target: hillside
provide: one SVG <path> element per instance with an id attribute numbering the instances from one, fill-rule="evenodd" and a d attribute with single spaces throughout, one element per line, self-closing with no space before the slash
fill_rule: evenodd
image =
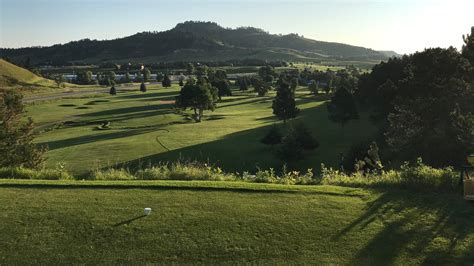
<path id="1" fill-rule="evenodd" d="M 21 86 L 26 86 L 53 87 L 57 87 L 54 81 L 50 80 L 40 77 L 29 71 L 23 68 L 19 67 L 4 60 L 0 58 L 0 86 L 4 87 Z"/>
<path id="2" fill-rule="evenodd" d="M 224 28 L 213 22 L 193 22 L 181 23 L 171 30 L 160 32 L 144 32 L 118 39 L 100 41 L 87 39 L 45 47 L 10 49 L 2 49 L 1 54 L 6 57 L 19 62 L 29 57 L 33 63 L 46 63 L 61 64 L 69 62 L 79 62 L 96 63 L 106 61 L 138 61 L 142 62 L 165 61 L 215 61 L 245 59 L 317 61 L 323 59 L 372 59 L 379 60 L 387 57 L 384 53 L 361 47 L 338 43 L 318 41 L 305 38 L 296 34 L 280 35 L 271 34 L 260 29 L 249 27 L 243 27 L 234 29 Z"/>

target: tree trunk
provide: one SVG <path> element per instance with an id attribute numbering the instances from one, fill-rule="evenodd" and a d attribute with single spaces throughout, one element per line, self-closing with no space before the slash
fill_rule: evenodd
<path id="1" fill-rule="evenodd" d="M 199 113 L 197 122 L 201 122 L 201 121 L 203 114 L 203 109 L 199 109 Z"/>
<path id="2" fill-rule="evenodd" d="M 200 118 L 198 114 L 197 109 L 195 106 L 193 109 L 194 110 L 194 114 L 193 118 L 195 121 L 196 122 L 200 122 Z"/>

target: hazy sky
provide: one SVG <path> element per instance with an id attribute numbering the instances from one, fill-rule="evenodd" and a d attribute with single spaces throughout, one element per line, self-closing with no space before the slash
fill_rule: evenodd
<path id="1" fill-rule="evenodd" d="M 170 29 L 180 22 L 191 20 L 214 21 L 225 27 L 252 26 L 261 28 L 272 33 L 297 33 L 313 39 L 346 43 L 381 50 L 394 50 L 400 53 L 409 53 L 429 47 L 447 47 L 451 45 L 460 48 L 462 44 L 462 35 L 470 32 L 470 27 L 474 25 L 474 0 L 451 0 L 447 1 L 431 0 L 299 0 L 292 1 L 264 0 L 187 0 L 153 0 L 0 0 L 0 47 L 44 46 L 86 38 L 95 39 L 108 39 L 122 37 L 143 31 L 160 31 Z"/>

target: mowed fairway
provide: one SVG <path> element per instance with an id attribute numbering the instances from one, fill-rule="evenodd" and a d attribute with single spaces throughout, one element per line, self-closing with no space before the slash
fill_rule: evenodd
<path id="1" fill-rule="evenodd" d="M 367 190 L 324 186 L 295 186 L 197 181 L 121 182 L 6 181 L 0 183 L 0 264 L 60 264 L 83 263 L 87 264 L 148 263 L 201 263 L 208 264 L 232 262 L 330 264 L 369 264 L 376 265 L 399 264 L 460 264 L 471 265 L 474 261 L 474 215 L 472 203 L 466 202 L 456 195 L 419 194 L 403 191 L 376 192 Z M 147 218 L 143 216 L 143 207 L 152 207 L 152 213 Z"/>
<path id="2" fill-rule="evenodd" d="M 47 154 L 49 167 L 54 167 L 57 162 L 64 162 L 67 169 L 76 174 L 84 174 L 92 169 L 116 165 L 128 167 L 179 159 L 189 159 L 205 162 L 210 161 L 228 171 L 254 171 L 257 167 L 264 168 L 273 167 L 280 168 L 281 164 L 273 155 L 270 147 L 264 145 L 259 142 L 272 124 L 282 122 L 276 120 L 271 108 L 274 92 L 266 97 L 256 97 L 253 92 L 243 93 L 235 91 L 233 96 L 223 98 L 214 112 L 206 111 L 204 121 L 200 123 L 196 123 L 173 111 L 173 101 L 180 87 L 163 88 L 157 85 L 150 85 L 147 93 L 135 92 L 125 92 L 112 96 L 102 94 L 94 97 L 75 99 L 64 99 L 30 105 L 27 113 L 32 116 L 38 127 L 44 131 L 37 139 L 39 143 L 48 145 L 50 150 Z M 374 127 L 364 114 L 360 120 L 348 123 L 342 131 L 341 125 L 329 122 L 324 96 L 315 97 L 301 87 L 298 92 L 297 104 L 302 111 L 297 120 L 302 120 L 313 131 L 321 146 L 312 152 L 294 167 L 303 170 L 309 168 L 318 169 L 321 163 L 337 166 L 341 152 L 345 152 L 352 143 L 372 138 Z M 111 130 L 97 130 L 96 127 L 104 120 L 111 121 Z M 63 121 L 73 121 L 84 124 L 58 127 Z"/>

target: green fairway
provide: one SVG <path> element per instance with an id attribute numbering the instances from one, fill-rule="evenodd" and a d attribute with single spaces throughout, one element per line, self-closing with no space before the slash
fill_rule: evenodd
<path id="1" fill-rule="evenodd" d="M 57 162 L 64 162 L 67 169 L 76 174 L 84 174 L 97 167 L 101 168 L 113 165 L 121 165 L 134 167 L 167 160 L 188 159 L 213 162 L 227 171 L 253 171 L 258 167 L 264 168 L 273 167 L 280 169 L 281 164 L 273 155 L 270 147 L 259 142 L 271 125 L 279 122 L 272 113 L 271 104 L 275 92 L 266 97 L 256 97 L 253 92 L 243 93 L 234 90 L 234 96 L 223 98 L 214 112 L 206 111 L 203 123 L 195 123 L 172 111 L 174 98 L 180 88 L 176 86 L 165 89 L 157 85 L 150 85 L 147 93 L 135 92 L 122 92 L 115 96 L 104 95 L 91 98 L 64 99 L 30 105 L 27 113 L 32 116 L 38 127 L 44 131 L 37 139 L 39 143 L 49 145 L 48 166 L 54 167 Z M 365 115 L 359 120 L 348 123 L 343 130 L 339 124 L 328 121 L 324 95 L 319 97 L 310 96 L 306 89 L 300 88 L 297 93 L 297 106 L 303 110 L 296 120 L 303 120 L 312 131 L 320 143 L 320 147 L 312 152 L 295 166 L 303 170 L 307 168 L 319 169 L 320 163 L 337 166 L 341 152 L 345 152 L 353 143 L 371 138 L 375 129 Z M 96 130 L 102 120 L 111 121 L 111 130 Z M 56 127 L 65 121 L 79 122 L 74 126 Z"/>
<path id="2" fill-rule="evenodd" d="M 150 263 L 199 263 L 210 264 L 227 262 L 333 264 L 399 264 L 471 264 L 474 260 L 474 215 L 472 203 L 463 201 L 459 195 L 416 194 L 396 190 L 384 192 L 326 186 L 295 186 L 218 182 L 188 182 L 184 181 L 130 182 L 26 181 L 2 180 L 0 184 L 0 235 L 0 264 L 58 264 L 83 263 L 87 264 Z M 142 210 L 146 207 L 152 208 L 151 216 L 144 217 Z"/>

